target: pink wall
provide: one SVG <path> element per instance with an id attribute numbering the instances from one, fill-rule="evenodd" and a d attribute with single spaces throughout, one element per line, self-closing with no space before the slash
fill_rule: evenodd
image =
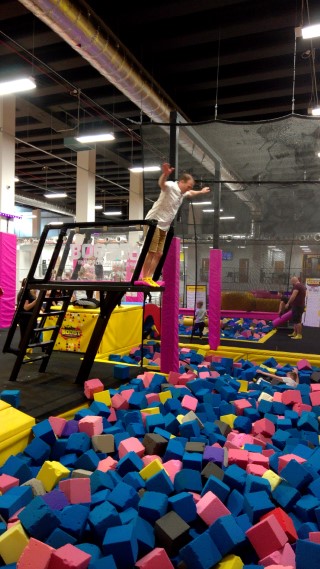
<path id="1" fill-rule="evenodd" d="M 9 234 L 0 232 L 0 286 L 4 289 L 4 294 L 0 298 L 0 328 L 6 328 L 10 326 L 15 311 L 16 293 L 16 252 L 17 242 L 15 234 Z"/>

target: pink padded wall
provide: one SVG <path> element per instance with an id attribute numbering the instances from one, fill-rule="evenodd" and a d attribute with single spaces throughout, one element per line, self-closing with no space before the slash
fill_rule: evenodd
<path id="1" fill-rule="evenodd" d="M 161 371 L 164 373 L 175 372 L 179 371 L 179 330 L 178 326 L 179 308 L 179 289 L 180 257 L 180 239 L 175 237 L 172 240 L 163 268 L 163 278 L 165 282 L 165 290 L 163 294 L 162 305 L 161 330 Z"/>
<path id="2" fill-rule="evenodd" d="M 17 251 L 16 235 L 0 232 L 0 286 L 4 289 L 4 294 L 0 298 L 0 328 L 6 328 L 10 326 L 15 311 L 16 293 L 16 249 Z"/>
<path id="3" fill-rule="evenodd" d="M 209 307 L 208 311 L 209 323 L 209 332 L 208 336 L 210 349 L 215 350 L 220 346 L 220 324 L 221 302 L 221 288 L 222 266 L 222 251 L 217 249 L 210 249 L 209 268 L 209 287 L 208 291 L 209 297 Z"/>

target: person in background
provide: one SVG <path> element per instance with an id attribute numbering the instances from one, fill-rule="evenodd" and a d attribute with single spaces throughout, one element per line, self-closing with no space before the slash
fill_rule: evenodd
<path id="1" fill-rule="evenodd" d="M 20 342 L 25 335 L 28 326 L 29 320 L 30 315 L 35 306 L 37 299 L 36 291 L 32 290 L 27 291 L 27 296 L 24 302 L 20 316 L 19 322 L 20 334 L 21 338 Z M 17 304 L 19 304 L 21 298 L 26 284 L 26 278 L 24 278 L 21 283 L 21 287 L 18 293 L 17 298 Z M 28 348 L 26 352 L 32 352 L 32 348 Z"/>
<path id="2" fill-rule="evenodd" d="M 157 287 L 161 285 L 152 280 L 153 275 L 162 255 L 165 241 L 167 233 L 185 197 L 189 198 L 210 192 L 209 187 L 205 187 L 200 190 L 192 190 L 195 183 L 193 176 L 187 173 L 183 173 L 176 182 L 166 180 L 175 169 L 165 162 L 162 166 L 162 173 L 158 181 L 160 189 L 160 195 L 146 215 L 145 219 L 149 220 L 153 219 L 158 221 L 156 229 L 142 268 L 142 278 L 134 283 L 139 284 Z M 150 227 L 146 226 L 145 235 Z"/>
<path id="3" fill-rule="evenodd" d="M 286 309 L 286 305 L 288 301 L 288 297 L 284 295 L 282 295 L 280 299 L 279 307 L 278 312 L 279 317 L 280 317 L 288 311 L 288 309 Z"/>
<path id="4" fill-rule="evenodd" d="M 283 383 L 288 386 L 294 388 L 296 388 L 299 384 L 299 375 L 297 369 L 293 369 L 293 370 L 287 372 L 285 376 L 278 376 L 275 374 L 259 370 L 259 374 L 263 375 L 266 379 L 274 380 L 278 383 Z"/>
<path id="5" fill-rule="evenodd" d="M 292 310 L 292 318 L 294 329 L 292 334 L 289 334 L 290 337 L 295 340 L 302 340 L 302 316 L 305 309 L 306 288 L 299 280 L 296 276 L 291 277 L 292 291 L 290 297 L 287 302 L 286 306 L 286 310 Z"/>
<path id="6" fill-rule="evenodd" d="M 192 335 L 194 335 L 199 329 L 199 337 L 202 338 L 203 336 L 203 332 L 205 325 L 205 319 L 207 316 L 206 310 L 203 306 L 203 301 L 198 301 L 196 305 L 195 315 L 193 328 L 192 331 Z"/>

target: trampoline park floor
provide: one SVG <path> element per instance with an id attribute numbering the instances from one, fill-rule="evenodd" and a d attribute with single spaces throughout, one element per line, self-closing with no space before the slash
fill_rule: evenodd
<path id="1" fill-rule="evenodd" d="M 75 378 L 81 363 L 82 354 L 76 353 L 55 351 L 52 355 L 45 373 L 39 373 L 37 364 L 27 364 L 23 366 L 16 382 L 8 381 L 16 358 L 11 354 L 3 354 L 2 350 L 7 333 L 7 329 L 0 329 L 0 391 L 16 389 L 20 391 L 20 410 L 32 416 L 37 420 L 41 420 L 50 416 L 65 413 L 87 403 L 83 390 L 83 385 L 75 383 Z M 288 337 L 290 329 L 280 329 L 262 344 L 251 342 L 232 340 L 221 340 L 221 344 L 216 352 L 217 356 L 231 357 L 237 361 L 243 358 L 260 363 L 272 356 L 280 363 L 290 363 L 294 365 L 301 359 L 307 359 L 312 365 L 320 366 L 320 328 L 303 327 L 303 340 L 295 341 Z M 114 364 L 100 359 L 95 361 L 90 374 L 90 378 L 99 378 L 104 384 L 106 389 L 119 387 L 120 382 L 113 377 Z M 209 351 L 208 339 L 201 340 L 197 337 L 189 338 L 182 337 L 178 346 L 184 346 L 205 351 Z M 130 366 L 130 379 L 135 377 L 147 367 Z"/>

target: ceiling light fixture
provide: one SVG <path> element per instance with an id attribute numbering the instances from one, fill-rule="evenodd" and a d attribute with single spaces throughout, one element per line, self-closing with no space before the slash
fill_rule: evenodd
<path id="1" fill-rule="evenodd" d="M 203 201 L 201 202 L 190 202 L 192 206 L 193 205 L 212 205 L 212 202 L 210 201 Z"/>
<path id="2" fill-rule="evenodd" d="M 67 194 L 65 193 L 50 193 L 48 194 L 44 194 L 44 197 L 48 199 L 52 199 L 65 198 L 67 197 Z"/>
<path id="3" fill-rule="evenodd" d="M 313 38 L 318 37 L 320 36 L 320 24 L 316 24 L 316 25 L 307 26 L 301 29 L 301 34 L 303 39 L 309 39 Z"/>
<path id="4" fill-rule="evenodd" d="M 320 107 L 316 107 L 311 110 L 311 114 L 314 116 L 320 116 Z"/>
<path id="5" fill-rule="evenodd" d="M 235 216 L 220 216 L 220 220 L 231 220 L 235 219 Z"/>
<path id="6" fill-rule="evenodd" d="M 137 167 L 133 167 L 129 168 L 129 171 L 133 173 L 152 172 L 160 171 L 162 169 L 158 166 L 149 166 L 143 167 L 139 166 Z"/>
<path id="7" fill-rule="evenodd" d="M 122 211 L 105 211 L 104 210 L 103 215 L 112 216 L 117 216 L 122 215 Z"/>
<path id="8" fill-rule="evenodd" d="M 37 87 L 33 79 L 24 77 L 25 78 L 14 79 L 16 80 L 6 81 L 0 82 L 0 96 L 11 94 L 19 92 L 31 90 Z"/>
<path id="9" fill-rule="evenodd" d="M 98 210 L 102 210 L 103 208 L 103 206 L 101 205 L 95 205 L 95 209 Z"/>
<path id="10" fill-rule="evenodd" d="M 14 182 L 16 183 L 20 181 L 18 177 L 15 176 L 14 178 Z"/>
<path id="11" fill-rule="evenodd" d="M 114 135 L 110 133 L 101 133 L 99 134 L 83 135 L 76 137 L 76 140 L 81 143 L 85 144 L 86 143 L 98 142 L 111 141 L 115 139 Z"/>

